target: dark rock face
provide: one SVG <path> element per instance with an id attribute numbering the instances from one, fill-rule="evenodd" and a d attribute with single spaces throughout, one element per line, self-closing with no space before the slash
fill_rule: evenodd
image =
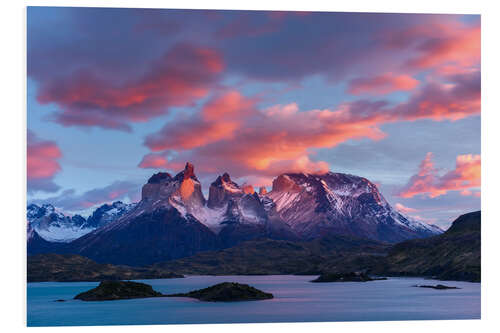
<path id="1" fill-rule="evenodd" d="M 176 209 L 170 208 L 156 210 L 150 213 L 144 213 L 130 219 L 113 224 L 81 237 L 70 244 L 70 253 L 76 253 L 93 259 L 99 262 L 140 266 L 192 255 L 200 251 L 213 250 L 217 248 L 216 234 L 188 214 L 185 219 Z"/>
<path id="2" fill-rule="evenodd" d="M 244 193 L 240 186 L 231 180 L 229 174 L 225 173 L 223 175 L 218 177 L 210 186 L 209 191 L 209 197 L 207 203 L 207 208 L 214 208 L 223 207 L 230 200 L 234 198 L 238 198 L 244 195 Z"/>
<path id="3" fill-rule="evenodd" d="M 366 274 L 362 273 L 351 272 L 349 273 L 336 273 L 324 274 L 320 275 L 317 279 L 310 281 L 313 282 L 364 282 L 378 280 L 384 280 L 387 278 L 372 278 Z"/>
<path id="4" fill-rule="evenodd" d="M 85 301 L 97 301 L 114 300 L 138 298 L 159 297 L 164 296 L 159 292 L 154 291 L 152 287 L 146 284 L 128 281 L 102 281 L 99 286 L 88 291 L 78 294 L 73 298 Z"/>
<path id="5" fill-rule="evenodd" d="M 185 166 L 185 170 L 177 175 L 176 174 L 176 179 L 180 179 L 185 180 L 191 178 L 197 180 L 197 179 L 194 172 L 194 165 L 188 162 L 187 162 Z"/>
<path id="6" fill-rule="evenodd" d="M 172 178 L 170 174 L 166 172 L 159 172 L 150 177 L 147 182 L 149 184 L 158 184 L 165 180 L 169 180 L 172 179 Z"/>
<path id="7" fill-rule="evenodd" d="M 250 301 L 272 299 L 273 297 L 272 293 L 267 293 L 245 284 L 225 282 L 210 287 L 198 290 L 192 291 L 188 293 L 167 295 L 171 297 L 189 297 L 198 299 L 202 301 L 213 302 L 225 302 L 246 301 Z"/>
<path id="8" fill-rule="evenodd" d="M 46 240 L 39 236 L 39 234 L 28 226 L 27 252 L 28 255 L 34 254 L 45 253 L 56 253 L 61 252 L 65 245 L 64 243 L 59 243 L 46 241 Z"/>

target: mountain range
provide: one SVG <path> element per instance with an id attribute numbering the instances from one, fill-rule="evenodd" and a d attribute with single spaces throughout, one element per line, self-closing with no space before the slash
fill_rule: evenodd
<path id="1" fill-rule="evenodd" d="M 378 190 L 376 185 L 364 178 L 352 175 L 330 172 L 322 174 L 286 173 L 275 178 L 270 193 L 261 188 L 258 194 L 252 186 L 239 186 L 226 172 L 210 184 L 208 199 L 203 196 L 201 184 L 194 172 L 194 166 L 188 162 L 183 170 L 174 176 L 164 172 L 155 173 L 142 188 L 142 198 L 137 204 L 100 207 L 87 219 L 61 217 L 49 207 L 38 207 L 45 209 L 44 213 L 28 209 L 32 238 L 35 234 L 54 245 L 53 252 L 79 254 L 99 262 L 140 266 L 194 255 L 199 252 L 228 248 L 246 241 L 261 239 L 300 241 L 309 241 L 329 236 L 353 237 L 388 243 L 393 243 L 416 238 L 423 238 L 440 234 L 442 230 L 437 227 L 417 221 L 393 209 Z M 61 237 L 64 227 L 71 224 L 76 231 L 73 235 L 86 231 L 82 236 L 72 239 Z M 31 246 L 31 253 L 40 253 L 35 246 Z M 45 252 L 48 244 L 42 244 Z"/>
<path id="2" fill-rule="evenodd" d="M 27 218 L 29 231 L 28 234 L 28 240 L 36 234 L 45 240 L 51 242 L 60 242 L 67 243 L 109 223 L 131 210 L 136 204 L 125 204 L 120 201 L 116 201 L 111 204 L 105 204 L 100 206 L 87 218 L 78 214 L 71 216 L 65 214 L 50 204 L 41 204 L 43 205 L 31 204 L 27 206 Z"/>

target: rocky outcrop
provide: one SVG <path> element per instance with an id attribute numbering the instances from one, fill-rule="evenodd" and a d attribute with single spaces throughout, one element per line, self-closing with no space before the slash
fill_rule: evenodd
<path id="1" fill-rule="evenodd" d="M 187 297 L 199 299 L 199 300 L 209 302 L 224 302 L 247 301 L 264 300 L 273 298 L 273 294 L 264 292 L 246 284 L 225 282 L 206 288 L 185 293 L 167 295 L 170 297 Z"/>
<path id="2" fill-rule="evenodd" d="M 427 288 L 439 290 L 457 289 L 461 289 L 457 287 L 448 286 L 440 284 L 436 285 L 416 285 L 415 287 L 423 288 Z"/>
<path id="3" fill-rule="evenodd" d="M 127 281 L 102 281 L 97 287 L 85 292 L 79 294 L 74 297 L 74 299 L 78 299 L 84 301 L 104 301 L 126 299 L 157 297 L 163 297 L 162 293 L 156 291 L 149 285 L 142 283 Z"/>
<path id="4" fill-rule="evenodd" d="M 311 282 L 319 283 L 324 282 L 363 282 L 379 280 L 386 280 L 386 278 L 373 278 L 364 273 L 359 272 L 351 272 L 349 273 L 331 273 L 323 274 Z"/>

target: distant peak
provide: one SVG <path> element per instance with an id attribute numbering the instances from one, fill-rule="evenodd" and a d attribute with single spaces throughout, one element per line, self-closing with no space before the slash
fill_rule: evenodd
<path id="1" fill-rule="evenodd" d="M 147 183 L 150 184 L 155 184 L 160 183 L 164 180 L 166 179 L 168 180 L 172 178 L 170 174 L 166 172 L 158 172 L 149 178 Z"/>
<path id="2" fill-rule="evenodd" d="M 227 183 L 227 182 L 231 182 L 231 180 L 230 176 L 227 172 L 223 174 L 221 178 L 223 181 Z"/>
<path id="3" fill-rule="evenodd" d="M 259 195 L 263 195 L 267 194 L 267 190 L 266 187 L 262 186 L 259 188 Z"/>
<path id="4" fill-rule="evenodd" d="M 233 183 L 231 179 L 229 174 L 226 171 L 222 176 L 218 176 L 214 182 L 210 185 L 219 186 L 223 184 L 223 183 L 228 184 L 229 184 Z"/>
<path id="5" fill-rule="evenodd" d="M 248 185 L 243 185 L 242 188 L 243 192 L 247 194 L 254 194 L 255 192 L 254 188 L 252 187 L 254 186 Z"/>

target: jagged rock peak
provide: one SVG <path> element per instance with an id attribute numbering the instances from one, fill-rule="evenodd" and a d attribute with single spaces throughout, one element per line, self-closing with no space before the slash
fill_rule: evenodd
<path id="1" fill-rule="evenodd" d="M 221 179 L 225 182 L 231 182 L 231 180 L 230 175 L 226 172 L 222 175 Z"/>
<path id="2" fill-rule="evenodd" d="M 262 186 L 259 188 L 259 195 L 265 195 L 267 194 L 267 190 L 266 187 Z"/>
<path id="3" fill-rule="evenodd" d="M 184 173 L 184 177 L 185 179 L 195 177 L 194 169 L 194 165 L 188 162 L 187 162 L 185 166 Z"/>
<path id="4" fill-rule="evenodd" d="M 242 189 L 245 194 L 254 194 L 255 192 L 254 187 L 250 185 L 247 184 L 242 186 Z"/>
<path id="5" fill-rule="evenodd" d="M 272 191 L 277 192 L 292 192 L 301 191 L 301 189 L 299 185 L 286 174 L 282 174 L 275 179 L 273 180 L 272 187 Z"/>
<path id="6" fill-rule="evenodd" d="M 194 165 L 189 162 L 187 162 L 185 166 L 184 170 L 177 174 L 174 179 L 177 180 L 185 180 L 190 179 L 190 178 L 195 180 L 198 181 L 198 180 L 194 172 Z"/>
<path id="7" fill-rule="evenodd" d="M 172 177 L 169 173 L 165 172 L 158 172 L 149 178 L 147 183 L 150 184 L 157 184 L 163 182 L 164 180 L 168 180 L 172 179 Z"/>
<path id="8" fill-rule="evenodd" d="M 222 176 L 218 176 L 216 180 L 212 183 L 209 189 L 208 208 L 220 207 L 224 205 L 228 201 L 230 197 L 238 197 L 244 194 L 242 190 L 238 184 L 232 181 L 228 173 L 224 173 Z"/>
<path id="9" fill-rule="evenodd" d="M 216 186 L 220 186 L 224 183 L 227 184 L 231 184 L 237 186 L 237 184 L 232 181 L 229 174 L 227 172 L 222 175 L 217 177 L 215 181 L 211 183 L 211 185 Z"/>

